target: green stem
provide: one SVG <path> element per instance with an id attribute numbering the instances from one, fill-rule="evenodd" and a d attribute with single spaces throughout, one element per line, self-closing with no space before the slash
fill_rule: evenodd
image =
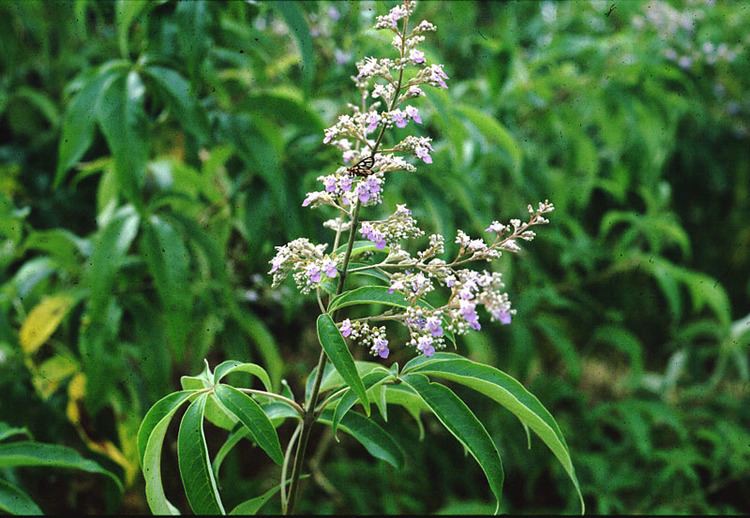
<path id="1" fill-rule="evenodd" d="M 299 482 L 302 468 L 312 427 L 317 419 L 316 410 L 326 359 L 325 351 L 321 350 L 312 391 L 303 416 L 300 439 L 295 454 L 291 478 L 291 482 L 285 514 L 292 514 L 299 489 Z M 336 295 L 340 295 L 343 290 L 357 229 L 361 204 L 358 199 L 353 211 L 349 237 L 337 288 Z M 397 86 L 388 111 L 394 110 L 403 81 L 404 64 L 401 63 Z M 408 15 L 403 21 L 401 40 L 400 59 L 404 59 L 404 48 L 408 19 Z M 371 149 L 371 156 L 375 156 L 384 136 L 385 125 L 383 125 L 375 143 Z M 335 320 L 336 312 L 330 316 Z M 282 480 L 282 485 L 286 481 Z"/>
<path id="2" fill-rule="evenodd" d="M 292 514 L 298 492 L 300 475 L 312 427 L 316 419 L 315 412 L 326 361 L 325 350 L 321 350 L 316 369 L 316 374 L 311 395 L 303 416 L 301 437 L 295 454 L 291 478 L 291 483 L 287 505 L 286 514 Z M 348 266 L 350 261 L 358 224 L 361 205 L 359 200 L 354 207 L 349 237 L 336 292 L 336 296 L 343 292 Z M 335 313 L 331 318 L 335 318 Z"/>

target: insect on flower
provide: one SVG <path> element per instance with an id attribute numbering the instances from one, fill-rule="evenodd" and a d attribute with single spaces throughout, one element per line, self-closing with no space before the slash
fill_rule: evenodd
<path id="1" fill-rule="evenodd" d="M 367 176 L 373 173 L 372 168 L 374 165 L 374 156 L 370 156 L 361 160 L 353 166 L 347 169 L 347 171 L 349 174 L 361 176 Z"/>

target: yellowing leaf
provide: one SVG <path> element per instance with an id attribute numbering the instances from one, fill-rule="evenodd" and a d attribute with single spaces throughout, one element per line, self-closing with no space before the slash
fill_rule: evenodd
<path id="1" fill-rule="evenodd" d="M 32 382 L 40 397 L 45 400 L 49 398 L 57 389 L 64 380 L 76 373 L 79 369 L 77 362 L 73 359 L 69 357 L 56 355 L 46 360 L 37 368 L 31 369 L 32 373 Z"/>
<path id="2" fill-rule="evenodd" d="M 66 412 L 69 421 L 73 424 L 81 438 L 89 449 L 105 455 L 121 466 L 125 472 L 126 484 L 129 486 L 134 481 L 137 470 L 137 465 L 133 460 L 129 460 L 122 452 L 122 451 L 109 440 L 97 441 L 91 438 L 81 423 L 81 414 L 82 402 L 86 392 L 86 376 L 82 373 L 78 373 L 71 381 L 68 386 L 68 400 Z M 137 451 L 133 449 L 133 456 L 137 455 Z"/>
<path id="3" fill-rule="evenodd" d="M 19 335 L 20 343 L 25 354 L 32 354 L 43 345 L 54 332 L 70 308 L 74 305 L 75 299 L 68 295 L 54 295 L 56 296 L 45 297 L 28 315 L 21 327 Z"/>

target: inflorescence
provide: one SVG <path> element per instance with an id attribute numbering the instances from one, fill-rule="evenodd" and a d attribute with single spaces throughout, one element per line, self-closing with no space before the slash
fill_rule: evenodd
<path id="1" fill-rule="evenodd" d="M 313 208 L 328 206 L 338 211 L 338 216 L 325 222 L 324 226 L 335 231 L 334 250 L 326 254 L 327 244 L 317 245 L 302 237 L 280 247 L 271 262 L 274 287 L 291 274 L 301 293 L 321 292 L 326 282 L 341 275 L 345 253 L 337 248 L 343 232 L 352 231 L 374 244 L 374 249 L 386 256 L 373 264 L 349 266 L 349 272 L 371 270 L 388 281 L 388 292 L 402 294 L 407 303 L 407 309 L 391 309 L 379 315 L 345 320 L 338 324 L 343 336 L 368 348 L 372 355 L 387 358 L 390 351 L 385 326 L 376 324 L 391 321 L 404 325 L 409 331 L 408 344 L 427 357 L 446 347 L 446 339 L 481 328 L 478 309 L 482 305 L 492 320 L 509 325 L 514 313 L 500 273 L 474 270 L 467 267 L 471 262 L 496 260 L 505 252 L 520 252 L 519 241 L 531 241 L 535 236 L 532 226 L 549 223 L 545 216 L 555 209 L 547 200 L 536 207 L 528 206 L 529 218 L 524 222 L 515 218 L 506 224 L 494 221 L 485 229 L 492 239 L 474 238 L 459 230 L 455 239 L 458 249 L 456 256 L 449 260 L 442 258 L 445 252 L 443 235 L 431 234 L 427 247 L 413 255 L 402 246 L 404 242 L 425 236 L 406 205 L 398 205 L 393 213 L 383 220 L 360 221 L 359 228 L 351 229 L 356 205 L 366 207 L 381 204 L 385 175 L 397 172 L 414 172 L 416 167 L 409 159 L 431 164 L 432 143 L 429 137 L 408 136 L 390 147 L 379 147 L 385 130 L 423 124 L 418 108 L 408 103 L 424 95 L 423 86 L 447 88 L 447 76 L 441 64 L 429 64 L 424 52 L 416 47 L 437 27 L 424 20 L 408 31 L 408 20 L 414 10 L 415 2 L 408 0 L 376 19 L 375 29 L 393 32 L 393 46 L 399 51 L 396 59 L 368 57 L 357 63 L 357 74 L 351 78 L 360 92 L 361 105 L 349 105 L 350 113 L 339 116 L 336 123 L 325 130 L 323 142 L 340 149 L 344 165 L 329 175 L 318 177 L 323 189 L 308 193 L 301 205 Z M 438 308 L 424 304 L 422 298 L 439 286 L 451 293 L 446 302 Z M 364 176 L 351 174 L 349 167 L 370 156 L 374 158 L 371 170 Z"/>

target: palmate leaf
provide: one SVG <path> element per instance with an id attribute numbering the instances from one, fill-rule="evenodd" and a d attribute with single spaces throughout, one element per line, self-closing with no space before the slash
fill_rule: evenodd
<path id="1" fill-rule="evenodd" d="M 359 375 L 350 351 L 339 330 L 331 317 L 327 314 L 321 314 L 317 320 L 317 330 L 319 340 L 328 358 L 346 383 L 354 392 L 363 404 L 368 417 L 370 410 L 369 402 L 362 379 Z"/>
<path id="2" fill-rule="evenodd" d="M 196 514 L 225 514 L 225 512 L 211 468 L 203 426 L 207 394 L 202 394 L 191 403 L 181 421 L 178 436 L 178 461 L 180 473 L 187 498 L 191 508 Z"/>
<path id="3" fill-rule="evenodd" d="M 403 372 L 419 373 L 456 382 L 473 389 L 491 398 L 516 415 L 523 424 L 533 430 L 550 449 L 560 462 L 573 483 L 578 494 L 583 512 L 585 507 L 578 482 L 566 442 L 555 420 L 535 396 L 529 392 L 514 378 L 493 367 L 475 362 L 453 353 L 439 353 L 430 358 L 421 356 L 410 361 L 404 367 Z"/>
<path id="4" fill-rule="evenodd" d="M 484 472 L 497 502 L 496 513 L 499 509 L 502 493 L 504 478 L 502 463 L 498 450 L 485 428 L 474 414 L 458 396 L 449 389 L 441 384 L 432 382 L 425 376 L 421 374 L 407 374 L 400 379 L 414 390 L 441 422 L 471 454 Z"/>

